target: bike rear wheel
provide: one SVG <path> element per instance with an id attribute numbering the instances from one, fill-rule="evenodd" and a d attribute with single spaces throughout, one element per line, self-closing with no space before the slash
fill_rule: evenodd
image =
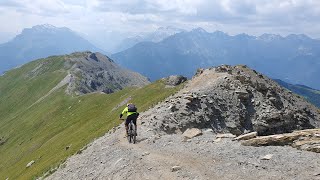
<path id="1" fill-rule="evenodd" d="M 129 143 L 133 142 L 132 141 L 132 133 L 130 129 L 128 130 L 128 134 L 127 138 Z"/>
<path id="2" fill-rule="evenodd" d="M 134 145 L 136 142 L 136 134 L 137 136 L 135 129 L 136 128 L 134 124 L 132 124 L 132 141 Z"/>
<path id="3" fill-rule="evenodd" d="M 131 121 L 129 124 L 128 133 L 128 142 L 131 143 L 133 142 L 134 144 L 134 136 L 133 138 L 134 134 L 134 125 Z"/>

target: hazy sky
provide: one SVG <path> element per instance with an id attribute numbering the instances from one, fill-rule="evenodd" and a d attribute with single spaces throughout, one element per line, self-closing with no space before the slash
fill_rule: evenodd
<path id="1" fill-rule="evenodd" d="M 100 34 L 111 32 L 129 32 L 152 31 L 161 26 L 171 26 L 189 29 L 200 26 L 209 31 L 220 30 L 232 34 L 247 33 L 253 35 L 260 35 L 264 33 L 274 33 L 284 35 L 292 33 L 303 33 L 315 38 L 320 38 L 320 0 L 0 0 L 0 38 L 5 38 L 20 33 L 23 28 L 46 23 L 60 27 L 65 26 L 89 36 L 97 36 Z"/>

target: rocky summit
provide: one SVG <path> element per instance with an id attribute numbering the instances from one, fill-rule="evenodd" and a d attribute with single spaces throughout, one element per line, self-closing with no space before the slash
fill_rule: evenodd
<path id="1" fill-rule="evenodd" d="M 84 52 L 78 52 L 65 57 L 67 60 L 64 66 L 70 66 L 69 74 L 66 78 L 68 82 L 68 87 L 67 91 L 70 95 L 70 93 L 80 94 L 84 94 L 92 92 L 98 92 L 111 93 L 124 88 L 125 87 L 136 86 L 141 87 L 150 83 L 147 78 L 143 76 L 138 73 L 125 69 L 116 64 L 113 60 L 104 55 L 100 53 Z"/>
<path id="2" fill-rule="evenodd" d="M 233 66 L 224 65 L 208 69 L 199 69 L 196 74 L 186 85 L 184 89 L 149 111 L 146 118 L 150 120 L 148 123 L 151 128 L 168 133 L 183 132 L 189 127 L 204 128 L 210 128 L 219 133 L 224 133 L 229 132 L 233 134 L 238 135 L 249 132 L 255 131 L 260 135 L 265 135 L 289 132 L 296 130 L 320 127 L 320 116 L 319 109 L 309 103 L 303 98 L 285 89 L 269 78 L 243 65 Z"/>

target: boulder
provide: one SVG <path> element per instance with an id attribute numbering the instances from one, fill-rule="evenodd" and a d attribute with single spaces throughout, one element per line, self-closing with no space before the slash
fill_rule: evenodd
<path id="1" fill-rule="evenodd" d="M 166 85 L 172 86 L 176 86 L 188 80 L 187 79 L 187 78 L 183 76 L 179 75 L 175 75 L 177 76 L 170 76 L 166 78 Z"/>
<path id="2" fill-rule="evenodd" d="M 34 164 L 36 162 L 33 160 L 29 162 L 26 166 L 26 168 L 28 168 Z"/>
<path id="3" fill-rule="evenodd" d="M 171 169 L 172 173 L 173 172 L 180 170 L 182 168 L 179 166 L 173 166 Z"/>

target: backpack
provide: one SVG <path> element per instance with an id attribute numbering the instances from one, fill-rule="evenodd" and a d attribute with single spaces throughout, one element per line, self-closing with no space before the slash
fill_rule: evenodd
<path id="1" fill-rule="evenodd" d="M 137 107 L 133 104 L 128 104 L 128 112 L 136 112 L 137 111 Z"/>

